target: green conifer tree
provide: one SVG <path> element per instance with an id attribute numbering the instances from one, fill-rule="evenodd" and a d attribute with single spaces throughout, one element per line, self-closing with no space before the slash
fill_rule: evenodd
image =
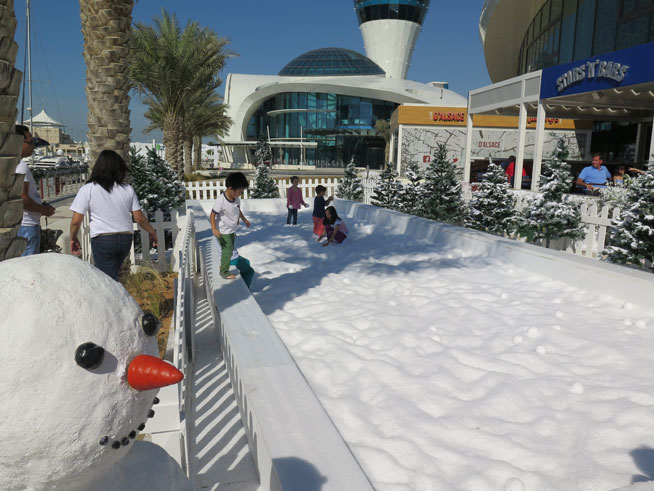
<path id="1" fill-rule="evenodd" d="M 584 236 L 584 226 L 581 220 L 579 204 L 569 200 L 567 193 L 571 188 L 573 177 L 570 171 L 570 166 L 566 161 L 568 154 L 568 150 L 564 140 L 559 138 L 551 159 L 543 163 L 543 173 L 540 177 L 540 190 L 543 194 L 532 202 L 530 206 L 525 208 L 522 215 L 519 219 L 519 233 L 530 241 L 543 241 L 545 246 L 549 248 L 551 240 L 562 238 L 577 240 Z"/>
<path id="2" fill-rule="evenodd" d="M 408 214 L 421 215 L 422 204 L 424 196 L 424 192 L 422 184 L 423 174 L 417 161 L 412 160 L 406 167 L 406 176 L 408 183 L 404 185 L 398 199 L 398 210 Z"/>
<path id="3" fill-rule="evenodd" d="M 269 164 L 262 163 L 257 165 L 254 183 L 249 192 L 249 197 L 254 198 L 279 198 L 280 196 L 278 187 L 274 180 L 270 177 L 269 168 Z"/>
<path id="4" fill-rule="evenodd" d="M 462 197 L 462 188 L 456 173 L 455 164 L 448 159 L 447 145 L 439 143 L 425 173 L 424 186 L 424 206 L 421 214 L 427 218 L 458 225 L 462 224 L 466 215 L 466 206 Z"/>
<path id="5" fill-rule="evenodd" d="M 130 168 L 131 184 L 138 197 L 144 213 L 152 218 L 153 213 L 157 210 L 167 212 L 180 207 L 184 204 L 186 198 L 183 183 L 177 179 L 177 174 L 163 159 L 159 157 L 154 149 L 148 149 L 146 156 L 137 155 L 136 150 L 133 146 L 130 150 Z"/>
<path id="6" fill-rule="evenodd" d="M 255 160 L 255 165 L 258 165 L 266 163 L 272 165 L 272 150 L 268 141 L 265 135 L 261 134 L 258 138 L 254 154 Z"/>
<path id="7" fill-rule="evenodd" d="M 345 169 L 343 178 L 340 181 L 336 191 L 336 197 L 343 199 L 357 201 L 362 201 L 363 197 L 363 190 L 362 181 L 358 174 L 353 158 Z"/>
<path id="8" fill-rule="evenodd" d="M 628 183 L 625 199 L 626 203 L 619 216 L 613 222 L 614 226 L 611 232 L 609 243 L 605 253 L 609 261 L 621 264 L 630 264 L 640 266 L 646 265 L 654 273 L 654 160 L 648 164 L 648 170 Z"/>
<path id="9" fill-rule="evenodd" d="M 397 179 L 397 174 L 393 169 L 391 165 L 386 165 L 378 179 L 371 199 L 373 205 L 390 209 L 397 209 L 398 205 L 398 197 L 402 188 Z"/>
<path id="10" fill-rule="evenodd" d="M 509 235 L 515 231 L 517 216 L 515 208 L 516 200 L 514 196 L 509 190 L 509 186 L 504 169 L 491 161 L 486 173 L 477 190 L 473 193 L 469 205 L 469 211 L 466 221 L 466 225 L 472 228 L 498 235 Z"/>

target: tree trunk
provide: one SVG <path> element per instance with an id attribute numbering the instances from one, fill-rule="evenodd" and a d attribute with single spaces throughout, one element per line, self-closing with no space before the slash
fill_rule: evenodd
<path id="1" fill-rule="evenodd" d="M 15 132 L 16 111 L 22 74 L 14 68 L 18 46 L 13 40 L 16 27 L 13 0 L 0 0 L 0 261 L 20 256 L 24 248 L 24 240 L 16 236 L 22 219 L 23 204 L 20 196 L 24 179 L 22 175 L 15 175 L 15 170 L 19 160 L 22 147 L 23 137 Z"/>
<path id="2" fill-rule="evenodd" d="M 193 141 L 192 136 L 186 135 L 183 140 L 184 164 L 184 174 L 192 174 L 192 155 Z"/>
<path id="3" fill-rule="evenodd" d="M 164 121 L 164 126 L 163 130 L 164 138 L 164 143 L 166 147 L 166 161 L 180 176 L 183 172 L 182 132 L 183 118 L 175 115 L 167 115 Z"/>
<path id="4" fill-rule="evenodd" d="M 131 31 L 133 0 L 80 0 L 80 8 L 84 46 L 84 57 L 86 65 L 86 91 L 88 107 L 88 138 L 92 165 L 101 151 L 107 149 L 114 150 L 128 162 L 131 129 L 130 125 L 129 96 L 130 85 L 127 74 L 128 67 L 129 39 Z"/>
<path id="5" fill-rule="evenodd" d="M 196 171 L 202 168 L 202 164 L 201 160 L 202 156 L 202 141 L 201 137 L 197 136 L 193 139 L 194 145 L 194 153 L 193 170 Z"/>

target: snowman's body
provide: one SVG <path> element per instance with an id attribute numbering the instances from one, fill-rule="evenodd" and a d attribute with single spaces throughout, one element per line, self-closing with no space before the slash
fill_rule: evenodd
<path id="1" fill-rule="evenodd" d="M 111 475 L 114 464 L 122 476 L 135 472 L 145 476 L 152 468 L 131 466 L 129 452 L 134 446 L 136 435 L 147 421 L 157 390 L 134 390 L 127 382 L 127 366 L 139 355 L 157 355 L 156 336 L 146 334 L 142 326 L 143 312 L 123 287 L 95 268 L 74 257 L 56 254 L 45 254 L 0 262 L 0 328 L 3 338 L 0 348 L 0 434 L 0 490 L 22 490 L 59 489 L 68 491 L 89 489 L 97 479 Z M 92 343 L 105 351 L 99 366 L 84 369 L 75 358 L 83 343 Z M 136 483 L 123 489 L 145 489 Z M 182 475 L 181 468 L 171 459 L 177 469 L 171 472 Z M 138 461 L 143 462 L 143 448 Z"/>

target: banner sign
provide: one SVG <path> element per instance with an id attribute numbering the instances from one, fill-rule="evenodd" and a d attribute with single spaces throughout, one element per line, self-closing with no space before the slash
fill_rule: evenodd
<path id="1" fill-rule="evenodd" d="M 544 99 L 608 89 L 635 85 L 648 82 L 654 82 L 654 52 L 654 43 L 649 43 L 562 65 L 543 69 L 542 74 L 540 99 Z"/>

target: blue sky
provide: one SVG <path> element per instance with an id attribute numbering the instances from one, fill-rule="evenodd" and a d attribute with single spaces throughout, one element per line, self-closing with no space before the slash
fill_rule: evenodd
<path id="1" fill-rule="evenodd" d="M 312 49 L 335 46 L 364 52 L 363 42 L 351 0 L 294 0 L 262 1 L 244 0 L 236 1 L 202 0 L 139 0 L 134 7 L 134 21 L 148 23 L 164 9 L 176 14 L 182 25 L 192 18 L 231 40 L 230 46 L 239 56 L 229 60 L 222 75 L 223 80 L 230 73 L 276 74 L 285 64 L 296 56 Z M 65 124 L 75 140 L 86 140 L 86 121 L 85 70 L 78 0 L 32 0 L 32 59 L 34 116 L 44 107 L 49 115 Z M 433 0 L 414 53 L 408 78 L 422 82 L 448 81 L 451 89 L 463 95 L 470 90 L 490 83 L 485 65 L 478 27 L 483 0 L 461 0 L 453 2 Z M 132 115 L 132 141 L 148 141 L 159 134 L 144 135 L 141 130 L 146 124 L 143 107 L 134 96 L 131 105 Z M 15 39 L 20 45 L 17 61 L 19 68 L 23 67 L 25 36 L 25 0 L 14 0 L 18 26 Z"/>

